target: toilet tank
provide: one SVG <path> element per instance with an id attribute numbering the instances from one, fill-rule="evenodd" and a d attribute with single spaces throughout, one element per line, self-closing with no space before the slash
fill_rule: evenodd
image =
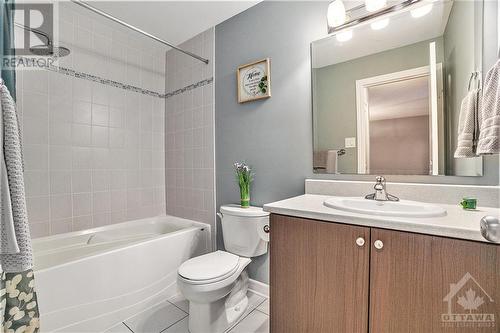
<path id="1" fill-rule="evenodd" d="M 254 207 L 242 208 L 238 205 L 223 205 L 220 209 L 220 214 L 223 236 L 224 244 L 226 251 L 244 257 L 255 257 L 267 253 L 267 247 L 269 240 L 269 213 L 264 211 L 259 207 Z"/>

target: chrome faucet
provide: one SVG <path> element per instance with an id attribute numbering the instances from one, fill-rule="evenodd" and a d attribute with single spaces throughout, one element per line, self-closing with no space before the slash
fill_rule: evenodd
<path id="1" fill-rule="evenodd" d="M 387 194 L 386 187 L 386 182 L 385 178 L 381 176 L 377 176 L 376 179 L 376 183 L 374 187 L 375 192 L 371 194 L 366 195 L 365 198 L 366 199 L 380 201 L 399 201 L 399 198 L 388 193 Z"/>

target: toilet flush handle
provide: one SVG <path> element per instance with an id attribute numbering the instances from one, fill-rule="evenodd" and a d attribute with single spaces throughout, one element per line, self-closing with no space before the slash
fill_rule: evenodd
<path id="1" fill-rule="evenodd" d="M 223 218 L 223 214 L 219 212 L 216 213 L 218 217 L 222 220 Z"/>
<path id="2" fill-rule="evenodd" d="M 263 229 L 265 233 L 269 233 L 270 232 L 270 228 L 269 225 L 264 225 Z"/>

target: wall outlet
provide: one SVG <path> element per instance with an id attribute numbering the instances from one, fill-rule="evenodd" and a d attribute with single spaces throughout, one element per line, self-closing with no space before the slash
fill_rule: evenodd
<path id="1" fill-rule="evenodd" d="M 355 148 L 356 146 L 356 139 L 355 137 L 351 137 L 349 138 L 345 138 L 345 148 Z"/>

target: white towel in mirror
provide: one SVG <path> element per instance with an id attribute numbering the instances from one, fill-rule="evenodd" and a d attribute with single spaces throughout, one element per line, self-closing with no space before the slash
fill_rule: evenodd
<path id="1" fill-rule="evenodd" d="M 478 124 L 478 117 L 480 98 L 480 90 L 474 89 L 469 91 L 462 101 L 460 110 L 458 132 L 457 147 L 454 154 L 454 158 L 469 158 L 476 157 L 476 145 L 479 131 Z"/>
<path id="2" fill-rule="evenodd" d="M 338 151 L 340 150 L 328 150 L 327 157 L 326 169 L 327 173 L 333 173 L 337 174 L 338 172 Z"/>

